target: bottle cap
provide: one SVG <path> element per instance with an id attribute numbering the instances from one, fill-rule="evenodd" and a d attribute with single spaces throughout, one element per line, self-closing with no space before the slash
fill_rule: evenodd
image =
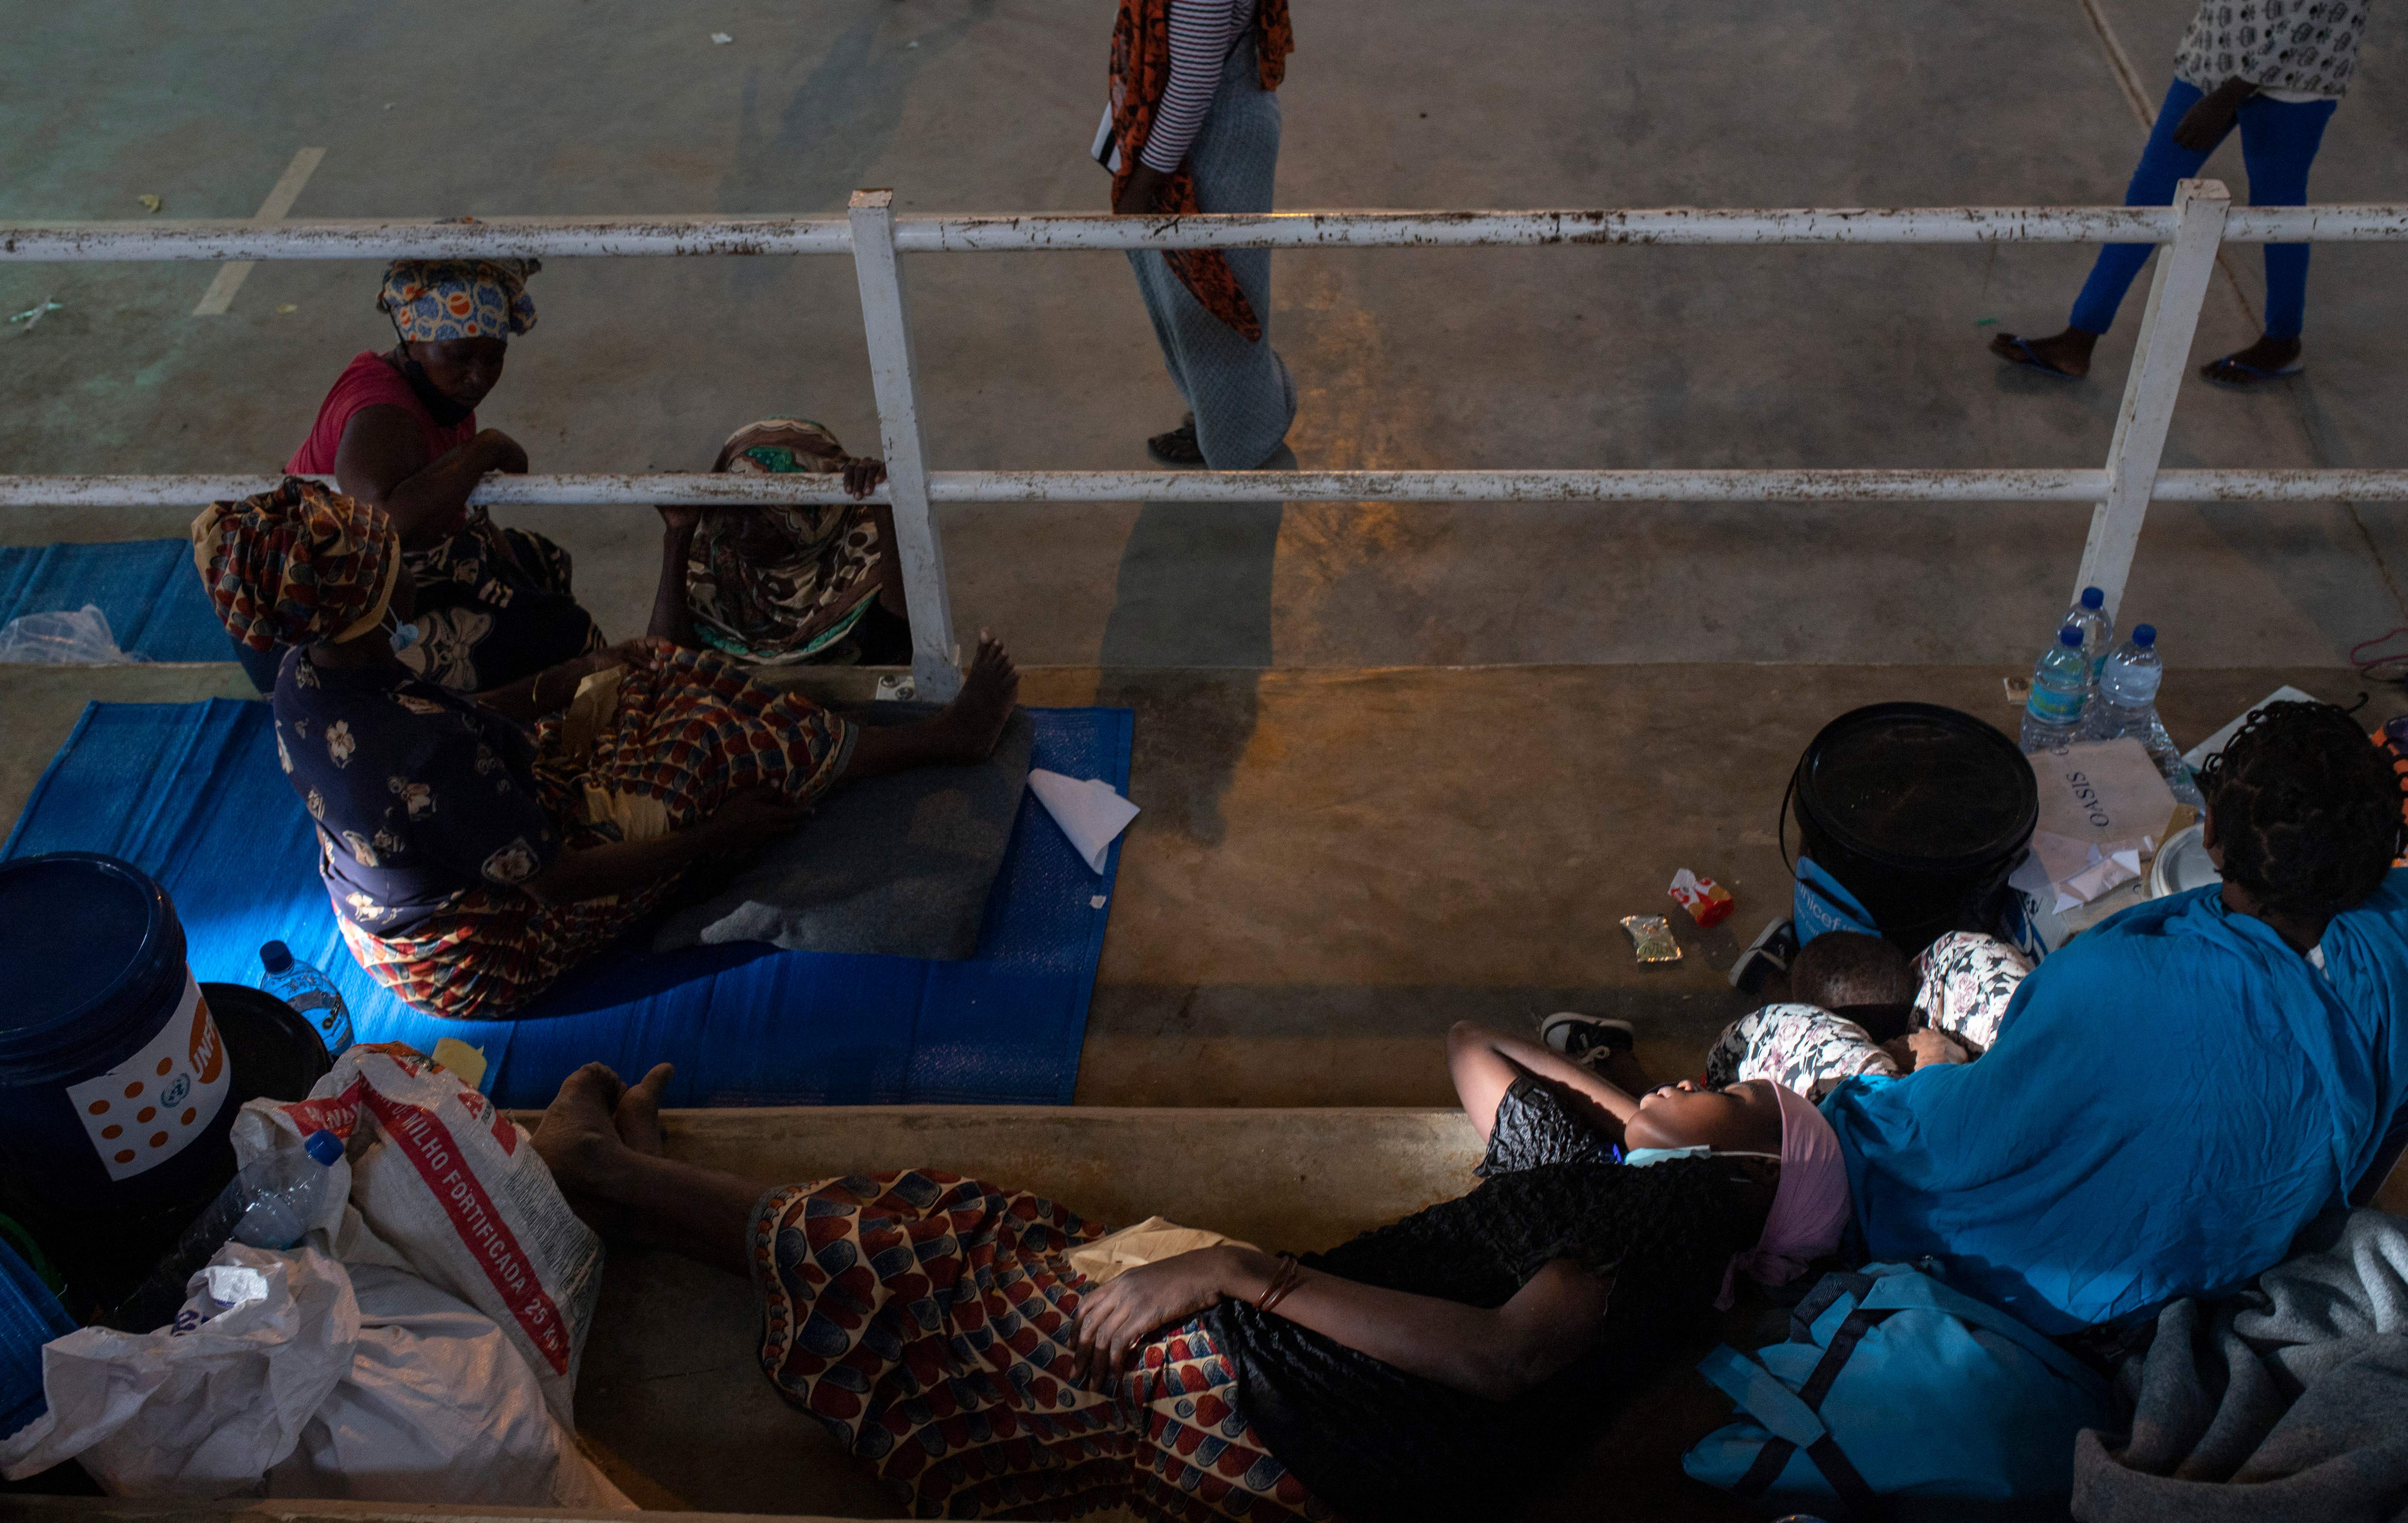
<path id="1" fill-rule="evenodd" d="M 2135 645 L 2145 648 L 2153 646 L 2157 633 L 2153 625 L 2143 623 L 2133 627 L 2130 637 Z"/>
<path id="2" fill-rule="evenodd" d="M 2060 645 L 2078 648 L 2083 643 L 2083 636 L 2081 632 L 2070 626 L 2060 628 L 2058 639 Z"/>
<path id="3" fill-rule="evenodd" d="M 290 969 L 294 961 L 286 945 L 280 940 L 272 940 L 260 947 L 260 958 L 265 971 L 271 975 L 280 974 Z"/>
<path id="4" fill-rule="evenodd" d="M 2103 591 L 2096 587 L 2087 587 L 2083 590 L 2079 600 L 2082 606 L 2095 610 L 2103 608 Z"/>
<path id="5" fill-rule="evenodd" d="M 345 1146 L 341 1139 L 329 1130 L 322 1129 L 311 1133 L 305 1143 L 305 1148 L 309 1157 L 322 1166 L 329 1167 L 345 1155 Z"/>

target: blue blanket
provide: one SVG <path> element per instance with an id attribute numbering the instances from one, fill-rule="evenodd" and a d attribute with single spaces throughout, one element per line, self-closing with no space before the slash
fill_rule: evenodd
<path id="1" fill-rule="evenodd" d="M 26 613 L 71 611 L 92 603 L 103 610 L 119 648 L 155 662 L 225 662 L 235 659 L 232 644 L 211 608 L 194 567 L 192 548 L 185 540 L 169 539 L 0 548 L 0 626 Z"/>
<path id="2" fill-rule="evenodd" d="M 2366 904 L 2334 919 L 2322 939 L 2323 975 L 2260 920 L 2229 913 L 2213 888 L 2151 902 L 2120 914 L 2048 957 L 2016 991 L 1997 1046 L 1976 1061 L 1842 1084 L 1823 1104 L 1843 1145 L 1857 1212 L 1873 1259 L 1910 1261 L 1936 1255 L 1951 1278 L 2052 1335 L 2140 1313 L 2176 1296 L 2219 1297 L 2284 1259 L 2298 1230 L 2358 1182 L 2408 1095 L 2408 869 L 2396 869 Z"/>
<path id="3" fill-rule="evenodd" d="M 447 1034 L 485 1049 L 489 1093 L 507 1105 L 543 1105 L 577 1065 L 600 1059 L 632 1078 L 659 1060 L 679 1065 L 670 1104 L 1069 1103 L 1117 866 L 1117 842 L 1100 878 L 1082 861 L 1032 793 L 1025 796 L 986 909 L 976 957 L 957 962 L 786 951 L 752 942 L 652 955 L 647 926 L 550 990 L 519 1018 L 499 1022 L 443 1022 L 403 1006 L 366 976 L 345 950 L 317 871 L 311 829 L 277 763 L 267 704 L 217 700 L 196 705 L 91 705 L 38 785 L 1 858 L 71 848 L 107 852 L 136 862 L 165 885 L 189 935 L 189 960 L 198 978 L 256 984 L 260 944 L 277 938 L 333 976 L 351 1008 L 359 1041 L 402 1041 L 423 1051 Z M 1035 709 L 1035 765 L 1127 788 L 1133 716 L 1127 709 Z"/>

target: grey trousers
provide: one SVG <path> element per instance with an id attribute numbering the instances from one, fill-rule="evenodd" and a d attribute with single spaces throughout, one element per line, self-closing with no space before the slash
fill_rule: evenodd
<path id="1" fill-rule="evenodd" d="M 1263 323 L 1264 337 L 1251 343 L 1206 311 L 1177 279 L 1157 249 L 1130 250 L 1128 256 L 1174 385 L 1195 416 L 1198 441 L 1210 469 L 1242 470 L 1258 467 L 1282 446 L 1297 407 L 1294 379 L 1271 345 L 1270 249 L 1226 250 L 1236 278 Z M 1212 108 L 1186 157 L 1203 213 L 1271 211 L 1282 119 L 1276 96 L 1258 86 L 1256 45 L 1250 36 L 1231 52 Z"/>

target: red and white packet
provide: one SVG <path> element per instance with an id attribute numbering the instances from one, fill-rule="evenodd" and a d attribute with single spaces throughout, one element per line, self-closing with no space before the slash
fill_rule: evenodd
<path id="1" fill-rule="evenodd" d="M 1669 895 L 1684 906 L 1700 928 L 1712 927 L 1728 916 L 1736 906 L 1732 895 L 1710 878 L 1701 877 L 1684 867 L 1675 873 L 1669 890 Z"/>
<path id="2" fill-rule="evenodd" d="M 340 1056 L 305 1102 L 251 1101 L 235 1121 L 232 1142 L 243 1164 L 282 1149 L 297 1150 L 322 1128 L 345 1140 L 351 1201 L 366 1226 L 423 1278 L 466 1302 L 497 1323 L 536 1374 L 549 1410 L 573 1431 L 572 1398 L 580 1356 L 601 1283 L 601 1240 L 572 1213 L 525 1132 L 476 1089 L 406 1045 L 357 1045 Z"/>

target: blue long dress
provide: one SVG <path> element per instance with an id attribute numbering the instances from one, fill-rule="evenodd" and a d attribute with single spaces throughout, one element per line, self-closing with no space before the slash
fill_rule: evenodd
<path id="1" fill-rule="evenodd" d="M 2017 990 L 1997 1046 L 1975 1062 L 1846 1082 L 1823 1103 L 1842 1144 L 1869 1249 L 1882 1261 L 1937 1257 L 1949 1277 L 2052 1335 L 2143 1312 L 2174 1296 L 2223 1294 L 2284 1258 L 2298 1230 L 2349 1191 L 2372 1165 L 2408 1094 L 2408 869 L 2395 869 L 2367 903 L 2333 919 L 2321 941 L 2322 972 L 2258 919 L 2228 911 L 2218 890 L 2197 890 L 2127 910 L 2048 958 Z"/>

